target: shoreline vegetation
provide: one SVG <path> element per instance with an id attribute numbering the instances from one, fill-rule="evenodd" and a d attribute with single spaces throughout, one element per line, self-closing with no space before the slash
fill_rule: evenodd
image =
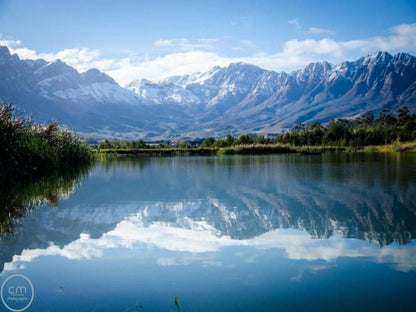
<path id="1" fill-rule="evenodd" d="M 97 146 L 98 155 L 135 156 L 215 156 L 239 154 L 241 155 L 290 153 L 317 154 L 329 152 L 416 152 L 416 114 L 410 114 L 408 107 L 402 107 L 396 113 L 384 108 L 376 119 L 371 111 L 356 119 L 342 119 L 332 120 L 325 126 L 318 122 L 307 125 L 300 123 L 294 127 L 291 131 L 273 138 L 243 134 L 237 138 L 228 133 L 227 138 L 217 139 L 212 137 L 198 140 L 180 140 L 174 143 L 166 142 L 155 144 L 148 144 L 142 138 L 137 141 L 117 140 L 104 140 Z"/>
<path id="2" fill-rule="evenodd" d="M 411 114 L 406 106 L 394 113 L 386 109 L 381 111 L 376 119 L 373 113 L 369 112 L 358 118 L 332 120 L 326 125 L 315 123 L 307 125 L 300 123 L 287 133 L 274 137 L 244 134 L 238 137 L 229 134 L 224 138 L 218 139 L 211 137 L 193 140 L 180 140 L 175 142 L 147 143 L 142 139 L 136 141 L 118 140 L 104 140 L 97 146 L 89 145 L 81 140 L 74 132 L 53 122 L 43 125 L 34 123 L 31 118 L 27 118 L 17 114 L 14 105 L 0 102 L 0 186 L 12 181 L 26 181 L 79 170 L 90 165 L 101 158 L 116 156 L 206 156 L 272 154 L 290 153 L 319 154 L 326 152 L 416 152 L 416 113 Z"/>
<path id="3" fill-rule="evenodd" d="M 416 141 L 411 141 L 407 142 L 395 142 L 391 144 L 375 145 L 355 147 L 325 146 L 296 146 L 275 144 L 265 145 L 241 145 L 224 148 L 214 148 L 194 147 L 180 148 L 182 147 L 159 148 L 125 149 L 103 149 L 99 150 L 98 155 L 113 155 L 118 157 L 129 156 L 158 156 L 163 157 L 186 156 L 211 156 L 234 155 L 278 154 L 289 153 L 298 153 L 308 155 L 321 154 L 325 152 L 355 152 L 359 153 L 368 152 L 409 152 L 416 153 Z"/>
<path id="4" fill-rule="evenodd" d="M 67 198 L 76 190 L 83 175 L 87 173 L 90 166 L 94 160 L 94 152 L 92 148 L 78 138 L 74 132 L 60 126 L 55 122 L 51 122 L 46 125 L 35 124 L 30 118 L 25 118 L 16 113 L 15 107 L 11 104 L 0 103 L 0 202 L 2 206 L 0 210 L 0 240 L 5 236 L 13 234 L 16 221 L 37 206 L 46 203 L 55 206 L 61 198 Z"/>
<path id="5" fill-rule="evenodd" d="M 340 119 L 331 121 L 326 127 L 318 123 L 310 125 L 299 124 L 289 132 L 273 138 L 261 136 L 242 135 L 234 138 L 230 133 L 223 139 L 209 138 L 191 141 L 181 140 L 173 143 L 165 142 L 157 144 L 148 144 L 142 138 L 137 141 L 117 140 L 105 140 L 95 147 L 84 142 L 72 131 L 53 122 L 44 125 L 36 124 L 30 119 L 17 114 L 14 105 L 0 102 L 0 200 L 4 207 L 0 211 L 0 234 L 13 233 L 14 222 L 36 206 L 45 202 L 55 205 L 61 197 L 66 197 L 78 187 L 81 177 L 88 172 L 88 168 L 96 161 L 110 160 L 114 157 L 145 156 L 207 156 L 297 153 L 314 155 L 326 152 L 411 152 L 416 153 L 416 114 L 410 115 L 406 106 L 394 114 L 384 109 L 377 120 L 371 112 L 353 120 Z"/>
<path id="6" fill-rule="evenodd" d="M 6 186 L 11 180 L 15 183 L 78 171 L 92 163 L 94 159 L 94 153 L 91 147 L 82 141 L 75 133 L 68 129 L 60 126 L 55 122 L 50 122 L 45 125 L 35 124 L 32 120 L 16 113 L 15 107 L 11 104 L 5 104 L 0 101 L 0 185 Z"/>

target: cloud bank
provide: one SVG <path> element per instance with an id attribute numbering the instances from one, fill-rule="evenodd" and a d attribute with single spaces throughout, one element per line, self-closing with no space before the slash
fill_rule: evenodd
<path id="1" fill-rule="evenodd" d="M 24 47 L 22 42 L 18 40 L 0 40 L 0 44 L 9 47 L 12 53 L 17 53 L 21 59 L 33 59 L 42 58 L 48 61 L 59 59 L 74 67 L 81 72 L 92 68 L 96 68 L 112 76 L 119 84 L 124 85 L 136 79 L 143 78 L 157 81 L 173 75 L 180 75 L 206 71 L 217 65 L 225 66 L 233 62 L 247 62 L 269 70 L 284 71 L 289 71 L 303 67 L 311 62 L 326 60 L 336 62 L 355 58 L 360 55 L 371 53 L 379 50 L 392 52 L 401 51 L 416 51 L 416 23 L 397 25 L 388 30 L 387 35 L 368 38 L 340 41 L 329 37 L 333 32 L 329 30 L 313 27 L 309 28 L 305 33 L 310 34 L 328 35 L 328 37 L 318 39 L 293 39 L 285 42 L 280 52 L 272 54 L 268 53 L 258 53 L 241 57 L 227 57 L 216 52 L 214 44 L 221 40 L 216 38 L 206 38 L 191 40 L 185 38 L 175 39 L 159 39 L 154 42 L 154 47 L 158 50 L 160 55 L 144 59 L 131 56 L 127 56 L 119 58 L 106 58 L 101 51 L 84 48 L 76 48 L 66 49 L 53 53 L 40 53 L 34 50 Z M 288 21 L 297 28 L 301 27 L 297 20 Z M 246 40 L 245 45 L 256 46 L 254 41 Z"/>

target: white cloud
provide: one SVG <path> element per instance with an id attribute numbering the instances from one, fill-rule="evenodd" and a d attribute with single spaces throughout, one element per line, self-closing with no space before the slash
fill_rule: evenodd
<path id="1" fill-rule="evenodd" d="M 159 40 L 157 40 L 154 44 L 155 46 L 160 47 L 172 47 L 174 44 L 173 40 L 161 39 Z"/>
<path id="2" fill-rule="evenodd" d="M 333 61 L 341 61 L 347 59 L 352 55 L 356 56 L 366 53 L 372 53 L 379 50 L 387 51 L 408 50 L 416 50 L 416 24 L 404 24 L 391 28 L 388 36 L 382 36 L 359 40 L 339 41 L 330 38 L 297 40 L 297 39 L 287 41 L 283 47 L 282 52 L 273 54 L 257 54 L 252 56 L 232 58 L 221 56 L 215 52 L 205 51 L 198 51 L 174 53 L 143 62 L 133 63 L 124 60 L 124 64 L 119 64 L 119 68 L 109 72 L 118 81 L 124 83 L 143 77 L 153 80 L 158 80 L 173 75 L 179 75 L 208 70 L 216 65 L 225 66 L 233 62 L 247 62 L 267 69 L 281 71 L 288 71 L 302 67 L 311 62 L 326 60 Z M 311 30 L 317 32 L 330 31 L 316 28 Z M 254 43 L 246 39 L 243 43 L 247 45 Z M 297 20 L 290 20 L 295 25 L 299 24 Z"/>
<path id="3" fill-rule="evenodd" d="M 4 46 L 11 47 L 17 46 L 21 44 L 21 41 L 19 40 L 10 40 L 0 39 L 0 46 Z"/>
<path id="4" fill-rule="evenodd" d="M 335 33 L 336 32 L 326 29 L 314 27 L 311 27 L 304 33 L 309 34 L 318 34 L 334 35 Z"/>
<path id="5" fill-rule="evenodd" d="M 241 43 L 242 43 L 250 48 L 254 49 L 258 49 L 258 46 L 251 40 L 242 40 Z"/>
<path id="6" fill-rule="evenodd" d="M 295 54 L 291 55 L 281 53 L 270 55 L 262 53 L 247 57 L 239 57 L 235 58 L 225 57 L 213 52 L 201 51 L 193 51 L 189 52 L 183 52 L 170 54 L 150 60 L 136 62 L 127 57 L 119 62 L 115 63 L 114 68 L 106 71 L 111 76 L 123 86 L 135 79 L 144 78 L 155 81 L 176 75 L 183 75 L 198 72 L 204 72 L 209 70 L 216 66 L 225 66 L 235 62 L 243 62 L 256 65 L 266 69 L 282 71 L 301 67 L 316 60 L 312 57 L 299 55 Z"/>
<path id="7" fill-rule="evenodd" d="M 283 54 L 287 55 L 291 54 L 302 55 L 310 55 L 312 54 L 339 58 L 340 57 L 347 57 L 348 53 L 356 51 L 363 53 L 369 53 L 377 50 L 390 51 L 406 49 L 404 50 L 416 50 L 416 24 L 405 24 L 391 28 L 390 31 L 391 35 L 374 37 L 362 40 L 337 41 L 333 39 L 327 38 L 317 40 L 313 39 L 299 40 L 291 40 L 285 43 L 283 50 Z"/>
<path id="8" fill-rule="evenodd" d="M 304 31 L 303 33 L 311 35 L 334 35 L 335 33 L 335 32 L 330 30 L 316 27 L 310 27 L 310 28 Z M 298 19 L 291 19 L 293 20 L 288 20 L 288 23 L 295 26 L 297 30 L 303 30 L 303 28 Z"/>
<path id="9" fill-rule="evenodd" d="M 345 43 L 340 42 L 327 38 L 318 40 L 312 39 L 300 40 L 302 41 L 296 39 L 287 41 L 284 45 L 282 56 L 287 55 L 305 55 L 309 54 L 322 55 L 327 55 L 329 54 L 338 57 L 342 56 L 342 55 L 345 50 Z"/>
<path id="10" fill-rule="evenodd" d="M 188 51 L 198 49 L 213 49 L 213 43 L 219 40 L 215 38 L 202 38 L 192 41 L 188 39 L 184 38 L 179 38 L 177 39 L 160 39 L 154 42 L 154 46 L 161 48 L 166 48 L 183 51 Z"/>
<path id="11" fill-rule="evenodd" d="M 92 68 L 91 64 L 98 62 L 98 64 L 102 63 L 106 64 L 110 62 L 110 60 L 99 60 L 100 56 L 100 52 L 97 50 L 91 50 L 87 48 L 74 48 L 61 50 L 56 53 L 38 53 L 37 51 L 23 47 L 19 47 L 22 43 L 18 40 L 14 41 L 0 40 L 0 45 L 7 46 L 12 54 L 17 54 L 20 59 L 37 59 L 41 58 L 49 62 L 54 61 L 59 59 L 68 64 L 82 71 Z"/>
<path id="12" fill-rule="evenodd" d="M 224 57 L 212 52 L 198 51 L 193 51 L 189 52 L 183 52 L 168 54 L 168 55 L 150 60 L 136 62 L 127 57 L 116 64 L 117 68 L 108 71 L 108 74 L 123 85 L 136 79 L 140 78 L 144 78 L 152 80 L 159 80 L 174 75 L 182 75 L 202 71 L 207 71 L 216 65 L 225 66 L 232 62 L 232 59 Z"/>
<path id="13" fill-rule="evenodd" d="M 106 58 L 102 56 L 100 51 L 83 48 L 66 49 L 55 53 L 40 53 L 22 46 L 20 40 L 1 40 L 0 44 L 8 46 L 12 53 L 16 53 L 22 58 L 29 59 L 43 58 L 49 61 L 60 59 L 79 70 L 84 71 L 90 68 L 96 68 L 107 73 L 123 86 L 135 79 L 144 78 L 152 80 L 159 80 L 174 75 L 180 75 L 206 71 L 217 65 L 226 66 L 233 62 L 247 62 L 267 69 L 279 71 L 288 71 L 301 68 L 311 62 L 326 60 L 336 62 L 380 50 L 393 52 L 398 51 L 416 51 L 416 24 L 402 24 L 391 28 L 387 35 L 356 40 L 338 41 L 332 38 L 297 40 L 299 39 L 288 40 L 283 46 L 281 52 L 270 54 L 263 53 L 242 57 L 226 57 L 214 52 L 214 46 L 218 39 L 214 38 L 203 38 L 192 41 L 186 38 L 174 39 L 161 39 L 154 42 L 154 46 L 164 52 L 164 55 L 152 58 L 139 59 L 128 56 L 120 59 Z M 311 33 L 322 33 L 330 31 L 318 28 L 310 28 Z M 244 39 L 241 43 L 247 46 L 255 46 L 254 42 Z M 298 19 L 287 21 L 293 25 L 301 27 Z"/>
<path id="14" fill-rule="evenodd" d="M 207 43 L 212 43 L 217 42 L 220 40 L 217 38 L 203 38 L 199 39 L 200 42 Z"/>
<path id="15" fill-rule="evenodd" d="M 301 29 L 302 28 L 298 20 L 299 19 L 291 19 L 293 20 L 288 20 L 288 23 L 295 26 L 297 29 Z"/>

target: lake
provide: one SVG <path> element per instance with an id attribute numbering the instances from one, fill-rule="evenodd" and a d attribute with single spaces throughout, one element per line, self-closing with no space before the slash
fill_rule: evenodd
<path id="1" fill-rule="evenodd" d="M 254 156 L 154 158 L 119 159 L 99 163 L 82 175 L 48 182 L 22 190 L 2 192 L 3 213 L 1 218 L 0 259 L 0 284 L 13 274 L 20 274 L 28 278 L 33 286 L 33 301 L 27 311 L 339 311 L 412 311 L 416 305 L 416 155 L 412 154 L 336 154 L 302 155 L 298 154 Z M 0 301 L 0 311 L 8 311 L 4 305 Z"/>

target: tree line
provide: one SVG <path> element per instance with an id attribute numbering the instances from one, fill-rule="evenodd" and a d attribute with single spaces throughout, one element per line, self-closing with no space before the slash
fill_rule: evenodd
<path id="1" fill-rule="evenodd" d="M 223 138 L 218 139 L 211 137 L 204 139 L 187 140 L 183 139 L 172 143 L 168 141 L 156 144 L 147 144 L 142 138 L 137 141 L 119 140 L 104 140 L 99 145 L 99 149 L 139 149 L 170 148 L 174 147 L 185 148 L 224 148 L 236 146 L 251 145 L 289 144 L 295 146 L 344 146 L 359 147 L 364 146 L 388 144 L 399 141 L 407 141 L 416 140 L 416 113 L 411 114 L 405 105 L 396 112 L 393 112 L 388 109 L 381 110 L 377 119 L 373 112 L 368 112 L 358 118 L 350 119 L 334 119 L 325 125 L 318 122 L 307 124 L 299 123 L 288 132 L 271 138 L 263 135 L 252 135 L 246 134 L 236 137 L 230 134 Z"/>
<path id="2" fill-rule="evenodd" d="M 397 141 L 407 141 L 416 140 L 416 113 L 410 114 L 409 110 L 406 106 L 401 108 L 395 113 L 388 109 L 384 109 L 380 111 L 378 118 L 372 112 L 368 112 L 360 117 L 353 119 L 340 119 L 332 120 L 325 126 L 320 123 L 314 123 L 307 125 L 301 123 L 297 125 L 289 132 L 277 137 L 277 143 L 289 144 L 298 146 L 307 145 L 318 145 L 349 146 L 356 147 L 374 145 L 390 144 Z"/>
<path id="3" fill-rule="evenodd" d="M 173 142 L 166 141 L 154 144 L 147 144 L 142 138 L 136 141 L 134 140 L 118 139 L 106 139 L 100 142 L 98 146 L 99 150 L 114 149 L 155 149 L 178 148 L 219 148 L 236 146 L 241 145 L 266 144 L 271 144 L 275 143 L 275 139 L 266 137 L 262 135 L 258 136 L 253 136 L 245 134 L 238 137 L 234 137 L 229 133 L 224 139 L 216 139 L 212 137 L 209 137 L 205 139 L 199 139 L 189 140 L 183 139 Z"/>

